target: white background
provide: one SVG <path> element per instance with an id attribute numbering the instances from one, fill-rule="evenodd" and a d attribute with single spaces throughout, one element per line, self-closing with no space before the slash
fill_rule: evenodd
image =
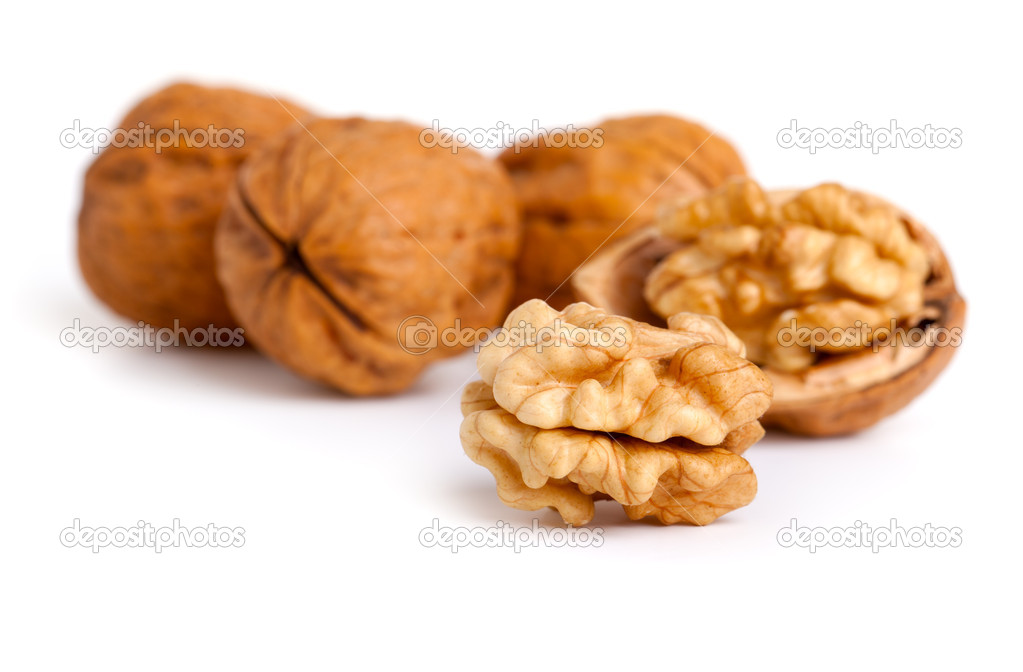
<path id="1" fill-rule="evenodd" d="M 398 6 L 195 3 L 45 6 L 28 2 L 9 9 L 2 49 L 4 154 L 3 370 L 3 464 L 0 468 L 0 667 L 7 669 L 365 669 L 422 661 L 463 668 L 616 665 L 636 669 L 911 667 L 990 669 L 1018 664 L 1020 509 L 1019 376 L 1020 171 L 1019 16 L 975 3 L 898 9 L 886 4 L 771 6 L 522 3 Z M 88 151 L 61 147 L 59 132 L 72 124 L 112 126 L 141 95 L 180 78 L 274 91 L 327 114 L 398 118 L 453 127 L 586 124 L 614 114 L 664 110 L 704 121 L 739 146 L 752 173 L 771 188 L 834 180 L 885 196 L 928 223 L 947 249 L 970 309 L 964 344 L 938 383 L 898 416 L 854 437 L 814 441 L 773 434 L 746 453 L 761 482 L 756 502 L 705 528 L 630 523 L 609 504 L 597 509 L 605 540 L 600 548 L 465 549 L 458 553 L 419 545 L 419 532 L 435 518 L 448 527 L 557 522 L 555 514 L 514 511 L 500 504 L 490 474 L 464 457 L 457 438 L 459 389 L 475 373 L 472 355 L 436 366 L 408 394 L 384 400 L 350 400 L 302 381 L 253 352 L 68 349 L 57 337 L 77 317 L 87 326 L 129 325 L 93 298 L 80 279 L 74 255 L 75 221 Z M 241 549 L 67 549 L 57 535 L 77 517 L 84 525 L 181 524 L 244 526 L 246 544 Z M 964 142 L 959 149 L 782 150 L 775 135 L 793 119 L 808 127 L 884 126 L 960 128 Z M 884 525 L 961 527 L 962 547 L 941 549 L 781 548 L 775 534 L 793 518 L 808 526 Z"/>

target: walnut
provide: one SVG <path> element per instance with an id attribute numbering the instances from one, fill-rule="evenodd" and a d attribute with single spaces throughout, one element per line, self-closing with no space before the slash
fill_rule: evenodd
<path id="1" fill-rule="evenodd" d="M 494 473 L 502 502 L 527 511 L 552 506 L 571 524 L 585 524 L 594 516 L 594 500 L 609 498 L 621 503 L 632 520 L 652 515 L 663 523 L 707 524 L 723 514 L 751 502 L 756 492 L 756 477 L 741 453 L 764 435 L 757 419 L 770 404 L 770 381 L 741 355 L 742 345 L 718 320 L 682 314 L 666 330 L 605 314 L 585 304 L 573 304 L 560 313 L 538 299 L 512 310 L 501 332 L 479 352 L 478 365 L 483 381 L 468 385 L 463 394 L 461 440 L 468 456 Z"/>
<path id="2" fill-rule="evenodd" d="M 463 421 L 460 434 L 465 452 L 474 461 L 494 473 L 501 501 L 514 508 L 533 511 L 547 506 L 556 508 L 567 524 L 584 525 L 594 517 L 594 500 L 610 498 L 620 503 L 633 521 L 651 515 L 664 524 L 684 523 L 705 525 L 728 512 L 751 503 L 757 491 L 756 476 L 746 459 L 723 447 L 708 448 L 684 439 L 672 439 L 658 445 L 629 436 L 592 432 L 572 428 L 540 429 L 521 422 L 494 401 L 490 386 L 481 381 L 467 385 L 462 397 Z"/>
<path id="3" fill-rule="evenodd" d="M 593 128 L 602 132 L 597 140 L 586 146 L 551 147 L 540 137 L 531 144 L 521 144 L 504 152 L 500 157 L 511 173 L 524 213 L 524 240 L 517 266 L 517 283 L 514 304 L 533 298 L 541 298 L 560 308 L 572 299 L 568 278 L 600 247 L 651 223 L 659 207 L 683 195 L 700 193 L 716 186 L 730 176 L 746 174 L 742 162 L 730 144 L 699 125 L 674 117 L 662 115 L 628 117 L 603 121 Z"/>
<path id="4" fill-rule="evenodd" d="M 455 344 L 437 340 L 438 331 L 450 328 L 477 329 L 498 323 L 510 294 L 519 230 L 518 213 L 510 181 L 500 165 L 465 147 L 454 153 L 440 147 L 426 148 L 419 143 L 420 128 L 401 122 L 320 119 L 283 134 L 243 166 L 232 189 L 215 237 L 218 274 L 231 308 L 251 340 L 264 353 L 298 373 L 353 394 L 383 394 L 406 389 L 432 359 L 459 351 Z M 420 355 L 404 348 L 425 342 L 407 342 L 398 328 L 431 330 L 433 348 Z"/>
<path id="5" fill-rule="evenodd" d="M 159 327 L 173 327 L 176 319 L 182 327 L 235 326 L 214 273 L 213 233 L 229 187 L 240 164 L 271 137 L 309 113 L 292 104 L 238 90 L 177 83 L 142 100 L 120 123 L 118 128 L 134 132 L 147 123 L 153 134 L 148 143 L 111 145 L 102 152 L 86 172 L 82 207 L 78 223 L 78 255 L 83 276 L 95 294 L 117 312 Z M 210 132 L 210 127 L 222 132 L 216 147 L 209 146 L 208 135 L 167 147 L 156 132 Z"/>
<path id="6" fill-rule="evenodd" d="M 930 384 L 951 358 L 954 348 L 933 334 L 961 332 L 965 309 L 942 249 L 924 227 L 897 208 L 876 197 L 828 183 L 803 191 L 764 192 L 752 181 L 736 180 L 705 196 L 686 200 L 664 211 L 657 230 L 646 229 L 604 251 L 581 269 L 573 281 L 576 294 L 611 311 L 656 323 L 680 309 L 716 315 L 745 342 L 751 359 L 761 365 L 774 384 L 774 402 L 763 424 L 819 437 L 860 430 L 899 410 Z M 815 341 L 813 351 L 792 338 L 803 327 L 808 332 L 849 334 L 849 338 Z M 904 331 L 916 328 L 926 336 L 915 341 L 891 336 L 891 322 Z"/>
<path id="7" fill-rule="evenodd" d="M 770 404 L 770 386 L 762 371 L 743 357 L 742 344 L 717 320 L 682 313 L 665 329 L 606 314 L 585 303 L 572 304 L 560 313 L 536 298 L 511 311 L 503 325 L 509 338 L 494 338 L 481 348 L 477 361 L 482 379 L 493 387 L 497 402 L 523 422 L 544 429 L 573 426 L 580 429 L 625 433 L 654 443 L 682 435 L 702 445 L 720 444 L 731 431 L 761 416 Z M 530 325 L 529 334 L 521 325 Z"/>
<path id="8" fill-rule="evenodd" d="M 705 197 L 692 199 L 660 221 L 661 233 L 685 245 L 662 260 L 647 277 L 644 295 L 653 310 L 665 318 L 683 310 L 710 314 L 723 320 L 746 343 L 751 361 L 784 371 L 802 371 L 815 363 L 819 356 L 809 348 L 779 337 L 791 324 L 806 329 L 838 330 L 858 324 L 881 326 L 917 315 L 923 307 L 923 287 L 931 269 L 923 248 L 912 240 L 895 209 L 873 203 L 835 184 L 825 184 L 796 194 L 782 202 L 771 202 L 755 182 L 745 179 L 732 182 Z M 817 350 L 842 353 L 866 346 L 852 338 L 823 341 Z"/>

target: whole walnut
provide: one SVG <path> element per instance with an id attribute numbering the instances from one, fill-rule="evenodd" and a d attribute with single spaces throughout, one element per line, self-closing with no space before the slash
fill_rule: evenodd
<path id="1" fill-rule="evenodd" d="M 716 187 L 730 176 L 746 174 L 743 164 L 735 149 L 726 141 L 700 125 L 667 114 L 610 119 L 594 125 L 592 135 L 578 134 L 579 142 L 555 147 L 543 135 L 504 151 L 500 158 L 512 175 L 523 210 L 524 227 L 522 251 L 517 263 L 516 304 L 532 298 L 542 298 L 559 309 L 574 299 L 568 280 L 578 267 L 603 246 L 650 224 L 663 204 Z"/>
<path id="2" fill-rule="evenodd" d="M 122 315 L 160 327 L 200 328 L 212 324 L 224 327 L 235 326 L 214 272 L 213 233 L 229 187 L 240 164 L 271 137 L 308 113 L 293 104 L 238 90 L 181 83 L 167 87 L 142 100 L 119 124 L 119 129 L 136 133 L 133 139 L 123 135 L 102 152 L 86 172 L 83 201 L 78 224 L 78 256 L 84 279 L 98 297 Z"/>
<path id="3" fill-rule="evenodd" d="M 469 149 L 426 148 L 418 141 L 421 129 L 407 123 L 346 119 L 322 119 L 284 133 L 248 161 L 238 175 L 216 234 L 217 269 L 231 309 L 245 330 L 246 337 L 264 353 L 299 374 L 357 395 L 394 393 L 410 386 L 430 360 L 460 351 L 475 339 L 455 338 L 456 330 L 477 330 L 500 322 L 512 289 L 513 265 L 518 248 L 520 223 L 512 186 L 501 165 Z"/>

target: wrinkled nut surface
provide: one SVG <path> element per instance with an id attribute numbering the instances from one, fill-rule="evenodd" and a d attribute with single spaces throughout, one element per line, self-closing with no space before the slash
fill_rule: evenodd
<path id="1" fill-rule="evenodd" d="M 519 235 L 518 213 L 510 181 L 499 164 L 466 147 L 455 153 L 441 147 L 424 148 L 419 141 L 420 128 L 408 124 L 357 119 L 334 120 L 322 119 L 282 135 L 241 169 L 216 233 L 218 273 L 231 309 L 259 350 L 298 373 L 356 395 L 391 393 L 407 388 L 431 360 L 461 350 L 456 344 L 438 341 L 437 334 L 450 326 L 476 330 L 499 322 L 511 290 L 513 266 Z"/>
<path id="2" fill-rule="evenodd" d="M 854 337 L 821 339 L 814 345 L 797 343 L 795 330 L 841 331 L 861 324 L 877 330 L 918 315 L 923 307 L 923 289 L 931 269 L 923 247 L 912 240 L 896 209 L 872 202 L 836 184 L 825 184 L 798 193 L 781 203 L 773 203 L 753 180 L 735 180 L 705 197 L 693 199 L 660 221 L 661 233 L 685 245 L 654 268 L 646 281 L 645 296 L 654 311 L 665 318 L 679 311 L 701 312 L 720 318 L 745 342 L 752 361 L 785 371 L 801 371 L 814 364 L 822 353 L 850 352 L 870 344 Z"/>
<path id="3" fill-rule="evenodd" d="M 232 89 L 175 84 L 146 97 L 119 122 L 118 129 L 139 132 L 138 124 L 148 125 L 153 133 L 148 143 L 109 145 L 86 172 L 82 207 L 78 222 L 78 256 L 84 280 L 98 297 L 120 314 L 159 327 L 174 327 L 176 322 L 186 329 L 235 326 L 214 272 L 213 232 L 239 165 L 273 136 L 309 114 L 291 103 Z M 189 134 L 189 141 L 168 137 L 176 129 Z"/>
<path id="4" fill-rule="evenodd" d="M 496 401 L 522 422 L 540 428 L 576 427 L 580 429 L 624 433 L 654 443 L 681 436 L 706 446 L 722 442 L 730 432 L 761 417 L 770 404 L 772 386 L 760 369 L 744 358 L 742 345 L 719 320 L 690 314 L 675 315 L 667 330 L 609 315 L 584 303 L 572 304 L 560 313 L 536 298 L 511 311 L 505 322 L 503 334 L 482 346 L 477 360 L 482 379 L 493 387 Z"/>
<path id="5" fill-rule="evenodd" d="M 546 142 L 543 136 L 505 151 L 500 157 L 511 173 L 524 213 L 523 247 L 517 263 L 517 285 L 513 304 L 539 297 L 560 308 L 573 300 L 568 279 L 578 266 L 603 245 L 651 223 L 659 208 L 685 195 L 701 193 L 722 183 L 727 177 L 746 174 L 741 159 L 729 143 L 700 125 L 667 114 L 610 119 L 595 125 L 589 135 L 558 147 Z"/>
<path id="6" fill-rule="evenodd" d="M 584 525 L 594 517 L 594 500 L 610 498 L 620 503 L 633 521 L 651 515 L 664 524 L 685 523 L 703 526 L 730 511 L 750 503 L 756 495 L 757 481 L 748 461 L 725 447 L 707 448 L 681 438 L 655 445 L 634 437 L 581 430 L 573 428 L 541 429 L 524 424 L 498 405 L 487 382 L 468 384 L 462 398 L 463 421 L 460 432 L 463 448 L 470 459 L 491 471 L 496 479 L 499 497 L 508 506 L 526 511 L 554 507 L 568 524 Z M 763 430 L 754 422 L 736 434 L 729 444 L 740 451 L 758 439 Z"/>
<path id="7" fill-rule="evenodd" d="M 737 183 L 695 206 L 665 212 L 664 229 L 678 238 L 696 234 L 688 244 L 649 227 L 605 249 L 573 277 L 573 289 L 580 298 L 614 313 L 663 324 L 644 297 L 670 297 L 673 290 L 666 278 L 669 258 L 686 260 L 686 250 L 722 231 L 732 237 L 736 228 L 755 227 L 762 242 L 777 240 L 747 222 L 786 216 L 797 225 L 815 224 L 805 237 L 821 240 L 848 236 L 873 242 L 874 254 L 862 255 L 862 277 L 850 277 L 849 258 L 826 244 L 802 261 L 787 257 L 784 246 L 764 259 L 778 262 L 750 284 L 724 281 L 739 278 L 741 270 L 723 281 L 718 274 L 742 245 L 717 241 L 698 257 L 688 257 L 691 270 L 703 263 L 709 275 L 699 279 L 715 289 L 699 308 L 738 321 L 737 334 L 747 337 L 751 358 L 765 358 L 765 353 L 754 354 L 759 344 L 769 349 L 768 341 L 755 327 L 759 321 L 744 322 L 740 306 L 771 306 L 765 297 L 791 296 L 789 288 L 818 284 L 849 302 L 837 304 L 840 311 L 856 304 L 847 316 L 861 310 L 900 314 L 898 326 L 925 335 L 916 341 L 897 338 L 882 346 L 819 351 L 808 367 L 805 349 L 793 346 L 793 353 L 777 355 L 781 366 L 763 365 L 775 388 L 773 402 L 762 423 L 810 436 L 828 436 L 859 431 L 904 407 L 934 380 L 951 359 L 965 320 L 965 303 L 957 291 L 952 270 L 939 244 L 921 223 L 882 199 L 860 192 L 836 191 L 834 184 L 805 191 L 768 191 L 764 204 L 755 185 Z M 810 312 L 802 316 L 810 321 L 839 323 L 835 314 Z M 757 247 L 749 254 L 751 274 L 758 272 Z M 899 288 L 891 296 L 877 288 L 894 285 L 897 277 Z M 725 218 L 740 222 L 734 226 L 707 224 Z M 651 279 L 656 267 L 666 272 L 659 280 Z M 823 260 L 828 249 L 832 255 L 826 265 Z M 830 198 L 813 202 L 830 192 Z"/>
<path id="8" fill-rule="evenodd" d="M 540 300 L 530 300 L 512 311 L 499 332 L 481 348 L 477 362 L 483 380 L 469 385 L 463 393 L 461 439 L 466 454 L 494 474 L 501 499 L 510 506 L 530 511 L 551 505 L 571 524 L 584 524 L 594 516 L 594 499 L 612 499 L 622 504 L 632 520 L 652 515 L 663 523 L 705 524 L 754 499 L 757 478 L 740 454 L 764 435 L 758 420 L 770 403 L 771 385 L 763 372 L 742 357 L 743 345 L 718 319 L 689 314 L 674 315 L 667 330 L 611 315 L 579 302 L 559 312 Z"/>

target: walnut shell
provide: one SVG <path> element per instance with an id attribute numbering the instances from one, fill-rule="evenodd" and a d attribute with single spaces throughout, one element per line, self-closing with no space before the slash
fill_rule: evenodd
<path id="1" fill-rule="evenodd" d="M 83 276 L 95 295 L 120 314 L 160 327 L 200 328 L 210 326 L 235 327 L 214 271 L 213 234 L 229 188 L 240 164 L 270 138 L 308 113 L 293 104 L 234 89 L 205 87 L 183 83 L 164 88 L 141 101 L 119 124 L 119 129 L 132 130 L 145 123 L 155 131 L 178 128 L 191 132 L 215 129 L 241 133 L 225 146 L 192 146 L 162 147 L 159 154 L 154 146 L 108 146 L 95 160 L 85 175 L 84 196 L 78 223 L 78 256 Z"/>
<path id="2" fill-rule="evenodd" d="M 539 297 L 559 309 L 573 300 L 568 279 L 584 261 L 604 245 L 651 223 L 660 206 L 685 195 L 700 193 L 723 182 L 727 177 L 746 174 L 743 163 L 732 146 L 700 125 L 669 115 L 648 115 L 606 120 L 594 126 L 603 131 L 599 141 L 587 146 L 548 146 L 540 138 L 535 146 L 527 144 L 508 149 L 499 157 L 511 173 L 524 214 L 523 245 L 517 264 L 517 283 L 513 304 Z"/>
<path id="3" fill-rule="evenodd" d="M 763 424 L 810 436 L 831 436 L 859 431 L 900 410 L 927 387 L 948 363 L 954 352 L 953 346 L 923 343 L 917 346 L 902 343 L 872 351 L 869 347 L 843 354 L 830 354 L 804 370 L 789 372 L 763 365 L 774 386 L 774 402 L 762 420 Z M 665 321 L 651 310 L 644 297 L 644 287 L 653 269 L 685 245 L 663 235 L 657 229 L 647 228 L 607 248 L 582 268 L 573 279 L 573 289 L 580 298 L 612 312 L 662 325 Z M 950 266 L 939 244 L 923 225 L 896 208 L 896 212 L 913 242 L 923 250 L 930 270 L 923 287 L 923 307 L 907 327 L 962 329 L 965 315 L 965 302 L 958 294 Z M 767 193 L 771 202 L 776 205 L 789 201 L 796 191 L 775 191 Z M 871 203 L 895 208 L 879 198 L 856 192 L 859 197 Z"/>
<path id="4" fill-rule="evenodd" d="M 215 238 L 218 273 L 232 311 L 246 331 L 246 335 L 261 351 L 299 374 L 356 395 L 393 393 L 408 388 L 431 360 L 462 349 L 437 338 L 446 328 L 479 329 L 499 322 L 511 291 L 520 222 L 510 180 L 500 165 L 465 147 L 454 153 L 441 147 L 425 148 L 419 141 L 420 128 L 405 123 L 346 119 L 320 119 L 283 134 L 245 164 L 233 186 Z M 420 354 L 405 347 L 425 342 L 406 342 L 399 329 L 432 329 L 433 347 Z"/>

